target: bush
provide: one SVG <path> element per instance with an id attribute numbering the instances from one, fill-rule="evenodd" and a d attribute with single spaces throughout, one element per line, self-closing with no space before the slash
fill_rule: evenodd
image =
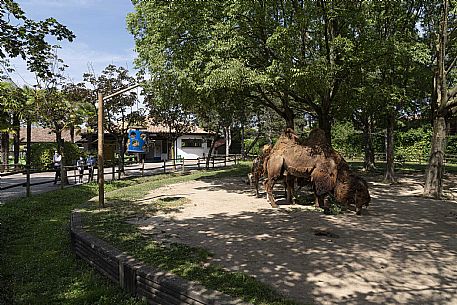
<path id="1" fill-rule="evenodd" d="M 361 133 L 356 131 L 352 123 L 348 122 L 336 122 L 332 128 L 332 144 L 333 148 L 348 158 L 355 155 L 361 155 L 363 152 L 363 138 Z"/>
<path id="2" fill-rule="evenodd" d="M 407 131 L 400 131 L 396 133 L 395 144 L 395 155 L 405 160 L 409 160 L 409 161 L 421 159 L 427 161 L 430 151 L 430 146 L 432 133 L 430 125 L 425 125 L 420 127 L 408 129 Z"/>
<path id="3" fill-rule="evenodd" d="M 53 166 L 52 161 L 55 150 L 57 150 L 57 143 L 36 143 L 31 145 L 31 167 L 34 169 L 52 169 Z M 82 156 L 83 154 L 77 145 L 69 142 L 65 142 L 63 147 L 64 161 L 64 165 L 74 165 L 75 160 Z"/>

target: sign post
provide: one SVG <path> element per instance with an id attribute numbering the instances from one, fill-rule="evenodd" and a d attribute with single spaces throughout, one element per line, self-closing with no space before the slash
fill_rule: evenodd
<path id="1" fill-rule="evenodd" d="M 103 101 L 103 94 L 99 92 L 98 95 L 98 163 L 97 169 L 98 168 L 97 176 L 98 174 L 99 194 L 99 207 L 104 208 L 104 150 L 104 130 L 103 122 L 104 118 Z"/>
<path id="2" fill-rule="evenodd" d="M 104 145 L 104 129 L 103 131 L 104 123 L 103 125 L 104 117 L 103 103 L 105 99 L 106 100 L 126 92 L 136 88 L 140 84 L 136 84 L 129 87 L 120 90 L 104 97 L 102 93 L 98 91 L 98 173 L 99 195 L 99 207 L 104 208 L 104 151 L 103 153 L 104 148 L 103 143 Z"/>

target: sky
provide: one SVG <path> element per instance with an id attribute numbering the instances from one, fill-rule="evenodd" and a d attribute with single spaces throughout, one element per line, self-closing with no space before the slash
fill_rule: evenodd
<path id="1" fill-rule="evenodd" d="M 82 81 L 82 74 L 89 71 L 88 67 L 92 66 L 96 74 L 100 75 L 102 70 L 109 64 L 125 67 L 134 74 L 133 61 L 135 57 L 133 36 L 126 30 L 126 15 L 134 10 L 130 0 L 16 0 L 23 10 L 28 18 L 35 20 L 41 20 L 52 16 L 72 31 L 77 37 L 71 42 L 59 42 L 62 48 L 58 50 L 58 55 L 68 67 L 64 74 L 73 82 Z M 11 74 L 12 79 L 19 85 L 27 84 L 31 85 L 35 84 L 34 75 L 28 72 L 24 62 L 15 58 L 12 62 L 17 72 Z"/>

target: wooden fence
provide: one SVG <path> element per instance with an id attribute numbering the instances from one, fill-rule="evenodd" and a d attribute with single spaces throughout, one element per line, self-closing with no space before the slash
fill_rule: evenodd
<path id="1" fill-rule="evenodd" d="M 126 163 L 123 171 L 113 164 L 111 167 L 105 167 L 105 176 L 111 174 L 111 180 L 121 179 L 122 174 L 128 177 L 135 176 L 140 176 L 151 175 L 170 172 L 195 170 L 206 169 L 207 158 L 189 159 L 180 158 L 178 159 L 167 160 L 160 163 L 148 163 L 154 166 L 146 167 L 144 162 L 138 163 Z M 41 181 L 35 182 L 31 174 L 50 173 L 55 173 L 55 170 L 29 170 L 19 169 L 15 166 L 11 166 L 14 170 L 0 173 L 0 191 L 20 187 L 24 187 L 30 190 L 31 186 L 55 183 L 55 179 L 46 179 Z M 240 159 L 240 155 L 214 156 L 210 158 L 208 165 L 209 169 L 213 168 L 224 167 L 230 164 L 237 164 Z M 64 166 L 67 182 L 77 184 L 80 176 L 77 166 Z M 93 170 L 93 175 L 91 178 L 86 165 L 83 175 L 84 182 L 86 183 L 97 179 L 98 175 L 98 169 L 96 165 Z M 24 177 L 23 181 L 15 183 L 2 183 L 2 179 L 7 179 L 8 176 L 16 175 L 21 173 Z M 129 167 L 129 165 L 135 165 L 135 167 Z M 108 173 L 106 169 L 112 169 Z M 31 194 L 28 190 L 27 194 Z M 110 163 L 108 159 L 107 163 Z"/>

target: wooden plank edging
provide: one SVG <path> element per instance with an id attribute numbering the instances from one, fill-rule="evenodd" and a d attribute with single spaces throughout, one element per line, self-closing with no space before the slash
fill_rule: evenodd
<path id="1" fill-rule="evenodd" d="M 125 290 L 136 296 L 142 298 L 151 304 L 183 305 L 187 304 L 208 305 L 252 305 L 218 291 L 205 288 L 203 285 L 190 281 L 185 280 L 171 273 L 163 271 L 151 266 L 149 266 L 122 252 L 106 242 L 84 231 L 82 223 L 83 219 L 81 213 L 77 211 L 73 211 L 71 215 L 70 228 L 72 249 L 76 255 L 86 261 L 98 271 L 121 286 Z"/>

